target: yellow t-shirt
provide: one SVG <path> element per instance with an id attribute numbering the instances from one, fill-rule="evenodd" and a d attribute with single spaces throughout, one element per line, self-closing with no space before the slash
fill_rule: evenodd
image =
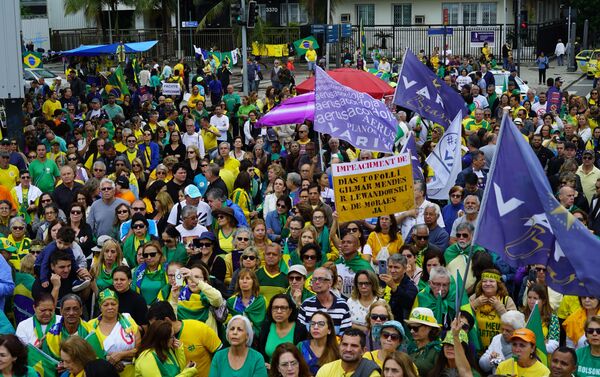
<path id="1" fill-rule="evenodd" d="M 307 50 L 305 56 L 306 56 L 306 60 L 310 62 L 316 62 L 317 56 L 316 50 Z"/>
<path id="2" fill-rule="evenodd" d="M 224 169 L 230 171 L 236 178 L 239 173 L 239 169 L 240 163 L 237 159 L 230 157 L 225 161 L 224 165 Z"/>
<path id="3" fill-rule="evenodd" d="M 0 169 L 0 185 L 5 186 L 9 190 L 15 187 L 18 182 L 19 176 L 19 171 L 17 167 L 9 164 L 7 169 Z"/>
<path id="4" fill-rule="evenodd" d="M 49 99 L 44 102 L 42 107 L 42 111 L 44 115 L 47 120 L 51 120 L 54 118 L 54 114 L 55 110 L 61 109 L 61 103 L 57 100 L 53 100 Z"/>
<path id="5" fill-rule="evenodd" d="M 495 374 L 498 375 L 507 375 L 514 376 L 513 367 L 517 377 L 546 377 L 550 375 L 549 369 L 538 360 L 532 367 L 526 368 L 518 367 L 517 363 L 511 358 L 504 361 L 499 364 Z"/>
<path id="6" fill-rule="evenodd" d="M 337 360 L 323 365 L 318 371 L 315 377 L 338 377 L 342 376 L 347 377 L 353 376 L 354 372 L 346 373 L 341 365 L 341 360 Z M 379 371 L 375 370 L 368 377 L 380 377 L 381 375 Z"/>
<path id="7" fill-rule="evenodd" d="M 391 243 L 389 234 L 378 233 L 372 231 L 367 240 L 367 244 L 371 247 L 373 260 L 377 259 L 378 254 L 382 248 L 387 247 L 389 254 L 393 254 L 398 253 L 403 244 L 403 241 L 401 235 L 397 235 L 397 239 Z"/>
<path id="8" fill-rule="evenodd" d="M 195 362 L 199 377 L 208 377 L 212 358 L 211 355 L 221 348 L 222 344 L 218 336 L 209 326 L 202 322 L 194 320 L 182 320 L 182 327 L 178 335 L 178 339 L 182 342 L 186 360 Z"/>
<path id="9" fill-rule="evenodd" d="M 203 129 L 201 131 L 201 135 L 204 143 L 205 151 L 208 152 L 208 151 L 217 147 L 217 137 L 214 133 L 206 131 L 207 130 Z M 219 132 L 219 131 L 215 126 L 211 125 L 209 129 L 214 132 Z"/>
<path id="10" fill-rule="evenodd" d="M 188 107 L 193 108 L 195 108 L 197 103 L 200 102 L 204 102 L 205 100 L 205 98 L 201 95 L 198 93 L 199 94 L 195 95 L 192 94 L 188 100 Z"/>
<path id="11" fill-rule="evenodd" d="M 379 354 L 379 350 L 373 350 L 375 351 L 370 351 L 366 352 L 363 354 L 363 358 L 376 362 L 380 368 L 383 368 L 383 361 L 379 359 L 378 352 Z M 418 375 L 418 370 L 415 364 L 413 362 L 412 365 L 415 375 L 419 376 Z"/>

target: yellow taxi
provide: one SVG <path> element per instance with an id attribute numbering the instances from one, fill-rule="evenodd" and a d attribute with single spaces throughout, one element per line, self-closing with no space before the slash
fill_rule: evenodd
<path id="1" fill-rule="evenodd" d="M 598 65 L 600 57 L 600 48 L 595 50 L 582 50 L 575 58 L 578 66 L 582 72 L 586 74 L 587 78 L 590 79 L 594 77 L 594 73 Z"/>

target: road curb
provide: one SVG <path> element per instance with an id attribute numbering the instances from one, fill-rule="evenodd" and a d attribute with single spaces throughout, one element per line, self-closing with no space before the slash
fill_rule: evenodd
<path id="1" fill-rule="evenodd" d="M 566 86 L 565 86 L 564 90 L 567 90 L 572 86 L 576 84 L 582 80 L 582 79 L 586 77 L 586 74 L 582 74 L 578 79 L 572 82 Z"/>

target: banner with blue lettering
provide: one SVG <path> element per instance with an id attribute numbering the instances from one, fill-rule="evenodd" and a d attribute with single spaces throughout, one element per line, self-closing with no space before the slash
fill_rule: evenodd
<path id="1" fill-rule="evenodd" d="M 328 134 L 348 142 L 359 149 L 389 153 L 393 152 L 395 136 L 397 129 L 397 121 L 384 102 L 375 99 L 365 93 L 358 92 L 339 83 L 332 78 L 320 68 L 316 66 L 314 129 L 319 132 Z"/>

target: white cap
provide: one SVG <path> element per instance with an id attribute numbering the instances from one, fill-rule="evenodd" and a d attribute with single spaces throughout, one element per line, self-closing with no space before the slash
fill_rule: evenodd
<path id="1" fill-rule="evenodd" d="M 305 277 L 307 276 L 307 272 L 306 268 L 302 265 L 301 264 L 297 264 L 292 266 L 291 266 L 288 271 L 288 275 L 292 273 L 293 272 L 297 273 Z"/>

